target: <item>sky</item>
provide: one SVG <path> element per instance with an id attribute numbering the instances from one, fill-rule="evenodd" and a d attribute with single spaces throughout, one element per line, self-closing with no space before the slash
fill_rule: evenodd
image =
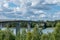
<path id="1" fill-rule="evenodd" d="M 4 19 L 15 20 L 60 20 L 60 0 L 0 0 L 0 19 Z"/>

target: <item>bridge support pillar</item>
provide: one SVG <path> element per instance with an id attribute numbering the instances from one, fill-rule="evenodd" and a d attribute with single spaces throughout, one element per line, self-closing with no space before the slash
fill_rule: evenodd
<path id="1" fill-rule="evenodd" d="M 31 23 L 29 21 L 27 25 L 28 31 L 30 31 L 31 25 Z"/>
<path id="2" fill-rule="evenodd" d="M 16 36 L 20 31 L 20 23 L 17 22 L 16 25 Z"/>
<path id="3" fill-rule="evenodd" d="M 0 23 L 0 31 L 3 26 L 2 23 Z"/>

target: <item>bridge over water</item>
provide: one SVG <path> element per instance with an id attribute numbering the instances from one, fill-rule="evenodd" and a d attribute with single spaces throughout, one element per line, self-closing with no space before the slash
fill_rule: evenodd
<path id="1" fill-rule="evenodd" d="M 27 28 L 29 29 L 31 26 L 32 21 L 33 22 L 37 23 L 37 25 L 42 21 L 33 21 L 29 20 L 31 21 L 25 20 L 6 20 L 4 21 L 0 21 L 0 28 L 4 27 L 5 24 L 8 24 L 14 22 L 12 23 L 16 23 L 16 34 L 17 34 L 19 30 L 20 32 L 20 26 L 21 28 L 20 23 L 21 22 L 27 22 Z M 42 22 L 44 26 L 45 29 L 46 27 L 46 23 L 44 22 Z"/>

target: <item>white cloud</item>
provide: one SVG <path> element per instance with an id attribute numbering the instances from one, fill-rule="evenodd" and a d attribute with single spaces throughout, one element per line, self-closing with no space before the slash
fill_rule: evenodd
<path id="1" fill-rule="evenodd" d="M 34 14 L 41 14 L 46 13 L 42 10 L 34 10 L 34 12 L 33 10 Z"/>
<path id="2" fill-rule="evenodd" d="M 40 16 L 38 17 L 43 18 L 47 16 L 44 14 L 40 14 Z"/>
<path id="3" fill-rule="evenodd" d="M 30 20 L 30 17 L 27 17 L 27 20 Z"/>
<path id="4" fill-rule="evenodd" d="M 11 9 L 9 6 L 9 3 L 8 3 L 10 1 L 10 2 L 13 2 L 14 4 L 19 5 L 20 5 L 14 8 L 12 8 L 12 12 L 5 12 L 6 15 L 9 15 L 10 14 L 14 16 L 16 16 L 19 17 L 22 16 L 22 17 L 25 17 L 26 19 L 31 19 L 31 18 L 34 19 L 34 18 L 38 18 L 39 19 L 39 18 L 50 17 L 50 16 L 45 14 L 45 12 L 43 11 L 45 9 L 45 5 L 41 6 L 40 3 L 41 0 L 9 0 L 9 1 L 4 1 L 4 2 L 2 1 L 2 2 L 0 2 L 1 5 L 3 4 L 3 7 L 5 7 L 5 8 L 10 8 Z M 59 3 L 60 3 L 60 0 L 46 0 L 42 4 L 59 4 L 60 5 Z M 60 14 L 54 14 L 54 16 L 53 17 L 60 17 Z M 4 18 L 8 18 L 6 16 L 1 16 L 2 19 L 4 17 Z M 33 10 L 33 8 L 30 8 L 30 7 L 36 7 L 37 9 L 35 9 Z M 4 11 L 2 10 L 3 8 L 0 8 L 0 11 Z M 22 13 L 22 14 L 18 14 L 18 12 Z M 29 14 L 31 13 L 32 15 Z M 35 15 L 32 14 L 34 13 Z M 39 7 L 39 8 L 37 8 L 37 7 Z M 40 7 L 41 9 L 39 9 Z M 38 11 L 37 9 L 39 9 Z M 37 14 L 37 16 L 35 16 Z M 43 10 L 40 10 L 43 9 Z M 19 18 L 16 18 L 19 19 Z M 29 13 L 29 12 L 31 12 Z M 40 15 L 38 16 L 38 15 Z M 56 15 L 58 15 L 56 16 Z M 38 5 L 38 6 L 37 5 Z M 2 6 L 1 7 L 2 7 Z M 37 6 L 37 7 L 36 7 Z M 47 7 L 46 7 L 47 8 Z M 27 15 L 27 16 L 26 15 Z M 26 17 L 25 16 L 26 16 Z"/>
<path id="5" fill-rule="evenodd" d="M 0 11 L 2 11 L 4 10 L 0 8 Z"/>
<path id="6" fill-rule="evenodd" d="M 1 3 L 0 5 L 0 11 L 4 11 L 3 10 L 1 7 Z"/>
<path id="7" fill-rule="evenodd" d="M 55 14 L 54 12 L 53 19 L 57 19 L 55 20 L 60 19 L 60 12 L 56 12 Z"/>
<path id="8" fill-rule="evenodd" d="M 58 1 L 54 0 L 45 0 L 45 3 L 52 4 L 54 4 Z"/>
<path id="9" fill-rule="evenodd" d="M 6 2 L 4 5 L 3 3 L 3 7 L 8 8 L 9 6 L 8 2 L 7 4 Z"/>
<path id="10" fill-rule="evenodd" d="M 30 0 L 32 1 L 32 5 L 30 6 L 35 6 L 41 1 L 39 0 Z"/>
<path id="11" fill-rule="evenodd" d="M 42 3 L 45 4 L 58 4 L 56 5 L 60 4 L 60 0 L 46 0 Z"/>
<path id="12" fill-rule="evenodd" d="M 0 15 L 0 19 L 7 19 L 9 18 L 3 15 Z"/>
<path id="13" fill-rule="evenodd" d="M 34 15 L 29 16 L 32 18 L 33 18 L 36 16 Z"/>
<path id="14" fill-rule="evenodd" d="M 21 10 L 19 9 L 21 8 L 17 7 L 15 9 L 14 7 L 14 12 L 19 11 Z"/>

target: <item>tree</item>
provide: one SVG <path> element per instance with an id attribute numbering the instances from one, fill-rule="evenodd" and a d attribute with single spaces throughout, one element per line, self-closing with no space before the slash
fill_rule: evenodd
<path id="1" fill-rule="evenodd" d="M 50 35 L 49 40 L 55 40 L 55 36 L 54 35 Z"/>
<path id="2" fill-rule="evenodd" d="M 20 40 L 26 40 L 26 30 L 24 28 L 20 35 Z"/>
<path id="3" fill-rule="evenodd" d="M 8 30 L 1 30 L 0 33 L 0 40 L 15 40 L 15 36 L 11 31 L 7 29 Z"/>
<path id="4" fill-rule="evenodd" d="M 16 34 L 16 39 L 14 40 L 20 40 L 20 32 L 18 32 L 17 36 Z"/>
<path id="5" fill-rule="evenodd" d="M 50 40 L 55 40 L 55 35 L 54 37 L 53 33 L 48 33 L 49 39 Z"/>
<path id="6" fill-rule="evenodd" d="M 18 24 L 13 22 L 11 23 L 7 23 L 3 26 L 11 28 L 12 27 L 16 27 L 16 24 Z"/>
<path id="7" fill-rule="evenodd" d="M 59 21 L 56 25 L 55 29 L 53 33 L 55 37 L 56 40 L 60 40 L 60 23 Z"/>
<path id="8" fill-rule="evenodd" d="M 22 28 L 26 28 L 27 26 L 27 22 L 21 22 L 20 25 Z"/>
<path id="9" fill-rule="evenodd" d="M 41 40 L 49 40 L 49 35 L 45 34 L 44 33 L 41 37 Z"/>
<path id="10" fill-rule="evenodd" d="M 39 32 L 41 32 L 39 28 L 40 27 L 36 27 L 38 26 L 36 25 L 32 32 L 32 40 L 40 40 L 41 38 L 41 33 Z"/>
<path id="11" fill-rule="evenodd" d="M 26 40 L 31 40 L 32 39 L 32 35 L 31 32 L 28 32 L 26 36 Z"/>

